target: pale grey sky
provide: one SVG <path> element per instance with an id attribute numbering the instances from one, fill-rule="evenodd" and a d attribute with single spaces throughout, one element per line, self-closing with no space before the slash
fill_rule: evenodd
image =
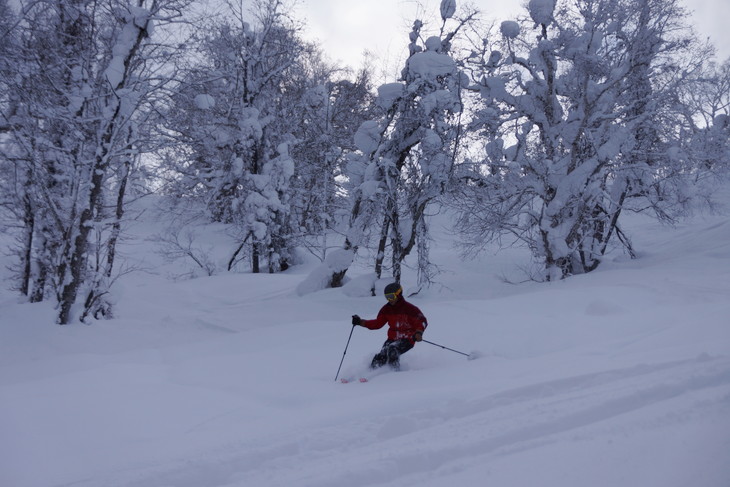
<path id="1" fill-rule="evenodd" d="M 440 0 L 299 0 L 298 15 L 307 22 L 309 36 L 321 42 L 329 57 L 355 67 L 361 64 L 363 50 L 367 49 L 385 65 L 398 64 L 398 57 L 404 55 L 408 34 L 412 21 L 424 12 L 428 14 L 438 13 Z M 696 30 L 701 38 L 709 37 L 718 50 L 718 59 L 722 61 L 730 56 L 730 0 L 683 0 L 684 5 L 693 12 L 692 19 Z M 472 0 L 471 3 L 484 12 L 486 17 L 500 21 L 512 18 L 515 12 L 522 12 L 521 6 L 528 0 Z"/>

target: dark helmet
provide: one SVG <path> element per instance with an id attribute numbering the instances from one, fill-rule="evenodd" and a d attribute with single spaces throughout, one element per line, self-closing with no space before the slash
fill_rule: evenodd
<path id="1" fill-rule="evenodd" d="M 396 301 L 402 293 L 402 288 L 400 284 L 396 282 L 387 285 L 384 290 L 384 295 L 388 301 Z"/>

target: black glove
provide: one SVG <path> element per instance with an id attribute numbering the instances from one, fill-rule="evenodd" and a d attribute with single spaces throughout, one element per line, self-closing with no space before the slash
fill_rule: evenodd
<path id="1" fill-rule="evenodd" d="M 352 325 L 359 326 L 360 326 L 362 321 L 360 317 L 357 315 L 352 315 Z"/>
<path id="2" fill-rule="evenodd" d="M 422 341 L 422 332 L 420 331 L 416 331 L 413 337 L 413 338 L 414 341 L 418 342 Z"/>

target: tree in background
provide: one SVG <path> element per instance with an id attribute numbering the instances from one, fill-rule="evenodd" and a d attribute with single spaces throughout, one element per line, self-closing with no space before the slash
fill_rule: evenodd
<path id="1" fill-rule="evenodd" d="M 240 245 L 232 252 L 229 269 L 243 256 L 249 257 L 254 274 L 260 271 L 263 263 L 271 273 L 288 268 L 300 225 L 294 210 L 300 203 L 293 201 L 295 174 L 302 175 L 293 159 L 301 130 L 300 117 L 304 110 L 305 94 L 312 86 L 307 64 L 319 55 L 314 46 L 306 43 L 299 37 L 299 27 L 290 18 L 286 5 L 281 0 L 260 0 L 249 13 L 241 4 L 229 4 L 229 16 L 225 19 L 215 19 L 201 35 L 198 54 L 188 69 L 178 94 L 168 113 L 167 135 L 180 143 L 167 154 L 167 169 L 175 175 L 167 191 L 178 197 L 193 197 L 202 202 L 211 220 L 232 225 Z"/>
<path id="2" fill-rule="evenodd" d="M 632 243 L 619 224 L 625 211 L 648 211 L 670 223 L 685 212 L 706 181 L 730 167 L 729 64 L 707 64 L 711 48 L 695 43 L 677 0 L 529 0 L 525 19 L 501 23 L 499 38 L 478 34 L 471 12 L 457 17 L 455 0 L 442 0 L 439 35 L 428 37 L 426 24 L 416 20 L 410 33 L 407 59 L 397 82 L 383 84 L 372 94 L 369 67 L 352 76 L 325 60 L 318 46 L 305 42 L 285 0 L 228 1 L 224 18 L 207 19 L 189 40 L 178 23 L 192 12 L 192 0 L 36 0 L 15 13 L 7 0 L 0 0 L 0 204 L 4 226 L 17 236 L 14 286 L 32 302 L 56 299 L 59 322 L 112 315 L 111 285 L 121 270 L 115 255 L 134 186 L 160 186 L 180 207 L 201 209 L 206 221 L 220 223 L 235 237 L 227 267 L 278 272 L 291 265 L 296 248 L 308 247 L 323 262 L 299 288 L 300 293 L 341 285 L 358 252 L 371 259 L 375 278 L 387 273 L 400 280 L 404 261 L 416 251 L 419 286 L 433 280 L 427 212 L 447 196 L 461 212 L 458 226 L 467 252 L 478 252 L 487 241 L 508 237 L 529 246 L 542 267 L 540 279 L 552 280 L 595 269 L 615 241 L 633 255 Z M 469 31 L 481 36 L 468 57 L 457 59 L 457 39 Z M 191 239 L 170 238 L 180 254 L 200 258 Z M 327 235 L 340 232 L 345 243 L 328 253 Z M 198 264 L 209 274 L 218 268 L 205 254 Z"/>
<path id="3" fill-rule="evenodd" d="M 328 248 L 328 235 L 338 230 L 339 216 L 348 210 L 342 181 L 349 155 L 356 151 L 354 143 L 354 134 L 362 122 L 372 117 L 375 110 L 369 71 L 365 68 L 361 69 L 352 80 L 341 78 L 345 74 L 321 62 L 310 68 L 310 74 L 298 101 L 291 104 L 291 111 L 284 119 L 294 124 L 297 143 L 293 147 L 292 154 L 296 164 L 291 198 L 300 235 L 299 245 L 306 247 L 321 260 L 326 259 Z"/>
<path id="4" fill-rule="evenodd" d="M 701 163 L 700 167 L 713 174 L 721 176 L 727 176 L 730 166 L 730 58 L 721 64 L 711 62 L 701 68 L 691 82 L 686 85 L 680 94 L 684 114 L 682 130 L 683 136 L 692 140 L 691 149 L 692 157 Z"/>
<path id="5" fill-rule="evenodd" d="M 124 197 L 132 168 L 141 148 L 139 126 L 155 97 L 155 93 L 171 80 L 160 71 L 160 58 L 170 59 L 173 49 L 150 41 L 154 28 L 164 30 L 164 26 L 177 18 L 189 2 L 182 0 L 140 0 L 136 2 L 77 0 L 36 1 L 24 6 L 21 17 L 12 29 L 16 41 L 10 54 L 15 74 L 6 79 L 9 101 L 3 108 L 3 125 L 8 137 L 3 139 L 3 172 L 12 174 L 13 197 L 18 203 L 22 228 L 21 246 L 18 250 L 21 290 L 34 302 L 53 295 L 58 303 L 58 324 L 66 324 L 77 317 L 110 315 L 112 302 L 106 299 L 114 265 L 115 247 L 124 210 Z M 108 200 L 115 201 L 109 212 Z"/>
<path id="6" fill-rule="evenodd" d="M 484 158 L 474 165 L 464 165 L 457 204 L 462 209 L 459 222 L 467 251 L 477 251 L 487 241 L 507 236 L 527 244 L 544 269 L 543 279 L 552 280 L 596 269 L 614 235 L 633 254 L 631 243 L 618 224 L 623 210 L 651 209 L 661 219 L 671 220 L 683 211 L 690 195 L 685 182 L 692 161 L 674 157 L 685 145 L 678 132 L 681 116 L 676 95 L 705 59 L 687 56 L 694 41 L 684 26 L 687 15 L 675 1 L 635 0 L 580 0 L 572 3 L 547 0 L 531 0 L 528 5 L 530 21 L 501 23 L 501 49 L 483 49 L 471 56 L 473 88 L 483 101 L 472 127 L 484 136 Z"/>
<path id="7" fill-rule="evenodd" d="M 453 1 L 443 0 L 441 4 L 442 27 L 439 35 L 422 40 L 421 33 L 424 24 L 417 19 L 410 34 L 409 55 L 398 82 L 379 86 L 377 104 L 383 111 L 382 117 L 367 121 L 359 127 L 354 139 L 358 152 L 350 156 L 347 170 L 348 186 L 352 201 L 348 229 L 343 247 L 329 254 L 323 263 L 298 288 L 303 293 L 323 288 L 340 286 L 360 247 L 367 246 L 372 238 L 378 242 L 375 257 L 375 275 L 380 278 L 386 253 L 390 253 L 393 279 L 400 280 L 402 262 L 415 247 L 419 252 L 419 280 L 422 285 L 429 279 L 428 236 L 425 214 L 426 207 L 442 194 L 446 187 L 457 151 L 459 128 L 458 119 L 462 109 L 460 94 L 461 77 L 456 63 L 449 54 L 454 37 L 473 15 L 455 21 L 457 25 L 451 31 L 446 31 L 447 23 L 455 15 L 456 7 Z"/>

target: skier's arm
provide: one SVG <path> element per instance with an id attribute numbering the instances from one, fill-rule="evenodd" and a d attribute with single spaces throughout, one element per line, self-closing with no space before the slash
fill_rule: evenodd
<path id="1" fill-rule="evenodd" d="M 387 316 L 381 308 L 381 310 L 376 318 L 371 320 L 361 320 L 360 325 L 372 330 L 381 329 L 388 321 Z"/>

